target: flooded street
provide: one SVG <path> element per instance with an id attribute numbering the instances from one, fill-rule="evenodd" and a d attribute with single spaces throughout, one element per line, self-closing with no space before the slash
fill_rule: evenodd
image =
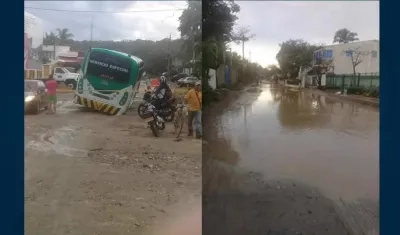
<path id="1" fill-rule="evenodd" d="M 229 234 L 239 234 L 236 230 L 252 234 L 378 234 L 379 208 L 378 202 L 379 184 L 379 109 L 331 100 L 323 96 L 314 94 L 309 91 L 299 91 L 263 84 L 257 92 L 241 92 L 235 100 L 230 103 L 229 108 L 207 119 L 207 130 L 212 132 L 207 138 L 208 143 L 203 149 L 203 164 L 207 164 L 207 171 L 211 176 L 206 182 L 204 187 L 207 193 L 206 207 L 210 213 L 225 214 L 223 223 L 235 224 Z M 212 207 L 217 201 L 226 203 L 226 209 Z M 210 219 L 203 222 L 208 226 L 217 226 Z"/>

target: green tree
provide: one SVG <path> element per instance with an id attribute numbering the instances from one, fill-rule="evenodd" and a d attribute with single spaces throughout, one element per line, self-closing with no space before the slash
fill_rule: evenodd
<path id="1" fill-rule="evenodd" d="M 288 72 L 292 76 L 297 76 L 298 72 L 299 72 L 300 66 L 304 66 L 310 64 L 313 59 L 313 55 L 316 50 L 321 47 L 316 45 L 311 45 L 311 44 L 301 39 L 290 39 L 280 44 L 280 49 L 276 56 L 280 69 L 285 76 Z"/>
<path id="2" fill-rule="evenodd" d="M 169 38 L 166 38 L 158 41 L 146 40 L 137 39 L 139 40 L 106 41 L 78 41 L 72 40 L 69 45 L 71 46 L 71 50 L 76 51 L 87 51 L 91 47 L 96 47 L 119 51 L 131 54 L 143 59 L 145 64 L 145 68 L 146 72 L 154 75 L 158 75 L 161 73 L 166 71 L 168 64 L 168 52 L 171 54 L 172 61 L 176 58 L 180 59 L 182 45 L 184 40 L 180 39 L 170 41 Z M 179 64 L 172 64 L 172 66 L 179 67 Z"/>
<path id="3" fill-rule="evenodd" d="M 351 32 L 350 30 L 346 28 L 342 28 L 342 29 L 337 30 L 334 35 L 333 42 L 334 43 L 347 43 L 359 40 L 358 35 L 356 32 Z"/>
<path id="4" fill-rule="evenodd" d="M 63 45 L 71 42 L 74 36 L 67 28 L 63 28 L 63 29 L 58 28 L 56 29 L 57 33 L 57 37 L 59 41 L 57 42 L 61 45 Z"/>
<path id="5" fill-rule="evenodd" d="M 188 7 L 184 10 L 179 18 L 180 23 L 178 29 L 181 34 L 181 38 L 184 40 L 182 46 L 182 50 L 186 53 L 185 60 L 191 59 L 195 59 L 200 57 L 201 47 L 200 43 L 202 39 L 202 21 L 201 23 L 202 15 L 202 7 L 200 1 L 188 1 Z"/>
<path id="6" fill-rule="evenodd" d="M 215 40 L 219 42 L 231 42 L 232 38 L 233 27 L 238 17 L 234 14 L 240 12 L 240 8 L 233 0 L 227 1 L 207 1 L 202 1 L 202 18 L 203 32 L 202 30 L 203 38 L 203 42 L 209 38 L 214 37 Z"/>
<path id="7" fill-rule="evenodd" d="M 240 7 L 233 1 L 202 1 L 202 22 L 203 26 L 202 37 L 203 44 L 202 48 L 203 52 L 203 83 L 208 84 L 208 72 L 210 68 L 217 68 L 220 63 L 224 61 L 224 56 L 226 53 L 226 43 L 232 41 L 233 26 L 238 18 L 235 14 L 240 11 Z"/>
<path id="8" fill-rule="evenodd" d="M 270 79 L 275 78 L 281 73 L 280 67 L 279 69 L 276 65 L 272 64 L 273 65 L 268 65 L 267 68 L 264 69 L 265 73 L 265 76 Z"/>
<path id="9" fill-rule="evenodd" d="M 54 45 L 57 39 L 57 35 L 53 32 L 52 31 L 48 33 L 46 31 L 45 36 L 43 40 L 43 44 L 46 45 Z"/>

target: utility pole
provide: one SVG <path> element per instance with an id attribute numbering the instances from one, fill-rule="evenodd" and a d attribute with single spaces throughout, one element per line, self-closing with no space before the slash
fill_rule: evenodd
<path id="1" fill-rule="evenodd" d="M 54 39 L 53 52 L 53 60 L 56 60 L 56 44 L 57 38 L 56 37 L 52 38 Z"/>
<path id="2" fill-rule="evenodd" d="M 93 37 L 93 25 L 94 19 L 92 16 L 92 19 L 90 27 L 90 41 L 92 45 Z"/>
<path id="3" fill-rule="evenodd" d="M 171 33 L 169 36 L 168 51 L 168 64 L 167 71 L 169 76 L 171 74 L 169 74 L 170 72 L 170 67 L 171 63 L 170 60 L 171 56 L 170 54 L 171 40 Z"/>

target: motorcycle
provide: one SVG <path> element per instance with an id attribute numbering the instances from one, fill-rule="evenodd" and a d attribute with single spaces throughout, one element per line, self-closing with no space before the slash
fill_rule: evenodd
<path id="1" fill-rule="evenodd" d="M 173 99 L 168 102 L 162 105 L 161 109 L 158 114 L 160 116 L 167 122 L 170 122 L 174 120 L 174 118 L 176 107 L 172 104 L 176 101 Z M 139 117 L 144 118 L 144 115 L 146 111 L 150 107 L 153 97 L 152 99 L 151 93 L 150 91 L 146 91 L 143 97 L 143 101 L 139 104 L 137 112 L 138 112 Z"/>
<path id="2" fill-rule="evenodd" d="M 150 104 L 150 105 L 146 111 L 145 110 L 144 117 L 145 123 L 147 123 L 147 125 L 151 130 L 153 134 L 155 137 L 159 137 L 159 130 L 164 130 L 165 128 L 165 122 L 163 118 L 159 115 L 159 111 L 155 110 L 155 108 L 154 106 Z"/>

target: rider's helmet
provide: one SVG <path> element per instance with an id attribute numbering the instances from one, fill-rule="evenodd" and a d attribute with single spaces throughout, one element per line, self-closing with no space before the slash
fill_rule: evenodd
<path id="1" fill-rule="evenodd" d="M 162 73 L 162 77 L 163 76 L 167 77 L 167 72 L 163 72 L 165 73 Z"/>
<path id="2" fill-rule="evenodd" d="M 162 75 L 161 77 L 160 75 L 160 83 L 166 83 L 167 79 L 166 77 Z"/>

